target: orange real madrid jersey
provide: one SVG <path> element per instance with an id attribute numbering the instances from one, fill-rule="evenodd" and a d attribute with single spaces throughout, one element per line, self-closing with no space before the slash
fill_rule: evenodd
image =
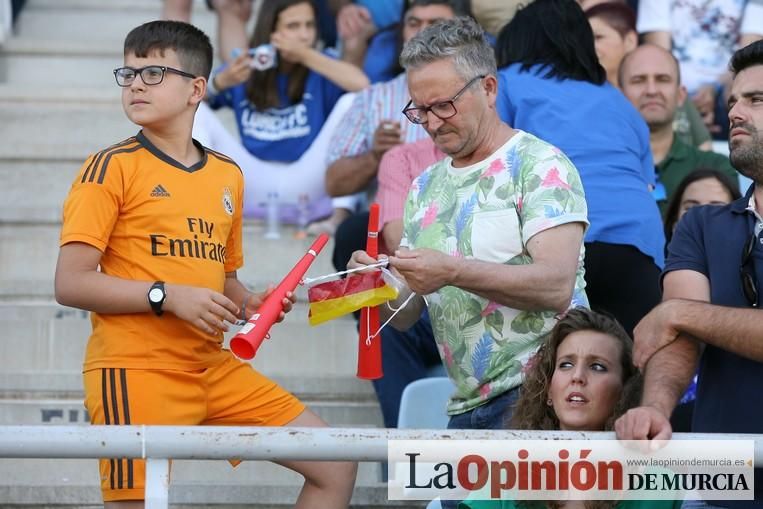
<path id="1" fill-rule="evenodd" d="M 125 279 L 151 282 L 159 280 L 169 283 L 206 287 L 219 292 L 223 291 L 226 272 L 236 271 L 243 263 L 241 231 L 242 221 L 243 177 L 240 168 L 228 157 L 205 148 L 194 141 L 203 154 L 201 161 L 192 167 L 185 167 L 157 149 L 142 133 L 90 156 L 75 180 L 64 205 L 61 243 L 82 242 L 102 250 L 100 270 L 106 274 Z M 93 331 L 87 346 L 84 369 L 112 367 L 155 369 L 199 369 L 216 363 L 221 355 L 222 336 L 209 336 L 169 312 L 160 316 L 148 312 L 132 314 L 91 314 Z"/>

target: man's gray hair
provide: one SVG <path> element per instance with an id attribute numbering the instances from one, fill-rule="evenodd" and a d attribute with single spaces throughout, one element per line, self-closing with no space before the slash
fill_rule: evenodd
<path id="1" fill-rule="evenodd" d="M 497 71 L 494 51 L 486 39 L 485 32 L 472 18 L 463 16 L 442 21 L 426 28 L 405 44 L 400 57 L 400 64 L 406 70 L 419 67 L 444 59 L 451 59 L 458 74 L 465 80 L 469 80 L 481 75 L 495 75 Z"/>

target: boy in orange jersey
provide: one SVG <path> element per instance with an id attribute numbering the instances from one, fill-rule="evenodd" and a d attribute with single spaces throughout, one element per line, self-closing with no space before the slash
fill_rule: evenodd
<path id="1" fill-rule="evenodd" d="M 222 348 L 223 333 L 238 317 L 251 317 L 267 293 L 250 294 L 237 278 L 236 271 L 242 264 L 242 211 L 243 179 L 240 169 L 228 157 L 205 148 L 190 137 L 196 108 L 204 98 L 213 56 L 208 36 L 188 23 L 154 20 L 130 31 L 124 43 L 124 66 L 114 71 L 126 116 L 142 128 L 137 135 L 90 156 L 75 180 L 65 204 L 55 283 L 56 299 L 62 304 L 92 311 L 93 331 L 88 343 L 84 365 L 85 404 L 94 424 L 325 426 L 324 422 L 289 393 Z M 343 508 L 349 505 L 356 469 L 355 463 L 283 462 L 306 478 L 296 506 L 302 508 Z M 100 460 L 101 484 L 106 507 L 143 507 L 145 462 L 129 459 Z M 284 300 L 285 312 L 291 308 L 293 297 Z"/>

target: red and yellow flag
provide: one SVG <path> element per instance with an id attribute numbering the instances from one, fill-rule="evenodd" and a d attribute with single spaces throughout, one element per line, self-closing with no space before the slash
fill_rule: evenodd
<path id="1" fill-rule="evenodd" d="M 385 282 L 381 271 L 376 271 L 369 273 L 353 274 L 345 278 L 314 285 L 308 289 L 309 305 L 309 325 L 317 325 L 324 322 L 366 307 L 374 307 L 398 296 L 398 290 Z"/>

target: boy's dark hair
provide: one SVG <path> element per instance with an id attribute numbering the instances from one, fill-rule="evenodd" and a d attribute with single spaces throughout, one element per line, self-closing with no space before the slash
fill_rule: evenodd
<path id="1" fill-rule="evenodd" d="M 145 23 L 135 28 L 129 32 L 124 41 L 124 54 L 127 55 L 131 53 L 140 58 L 146 58 L 152 52 L 157 52 L 163 56 L 165 50 L 174 50 L 177 54 L 182 70 L 196 76 L 208 79 L 211 71 L 213 56 L 213 51 L 211 43 L 207 35 L 193 25 L 178 21 L 158 20 Z"/>
<path id="2" fill-rule="evenodd" d="M 496 58 L 499 69 L 519 62 L 522 71 L 526 71 L 537 65 L 542 66 L 546 72 L 543 78 L 569 79 L 585 81 L 598 85 L 606 83 L 606 72 L 599 63 L 595 50 L 592 30 L 578 3 L 572 0 L 536 0 L 517 11 L 512 19 L 499 33 L 496 48 Z"/>
<path id="3" fill-rule="evenodd" d="M 309 4 L 312 9 L 316 23 L 316 36 L 319 32 L 317 8 L 313 0 L 268 0 L 263 2 L 258 13 L 255 27 L 249 42 L 251 48 L 270 43 L 270 38 L 276 27 L 280 13 L 290 7 L 304 3 Z M 251 72 L 246 84 L 246 94 L 250 102 L 260 111 L 281 106 L 277 85 L 278 73 L 278 66 L 267 70 Z M 287 89 L 287 95 L 291 104 L 299 103 L 302 99 L 309 71 L 306 66 L 299 64 L 294 66 L 288 74 Z"/>
<path id="4" fill-rule="evenodd" d="M 605 2 L 593 6 L 584 12 L 586 19 L 599 18 L 607 25 L 619 33 L 621 38 L 625 37 L 631 31 L 636 32 L 636 15 L 633 9 L 625 3 Z"/>
<path id="5" fill-rule="evenodd" d="M 763 40 L 758 40 L 736 51 L 732 56 L 729 67 L 734 76 L 746 68 L 756 65 L 763 65 Z"/>

